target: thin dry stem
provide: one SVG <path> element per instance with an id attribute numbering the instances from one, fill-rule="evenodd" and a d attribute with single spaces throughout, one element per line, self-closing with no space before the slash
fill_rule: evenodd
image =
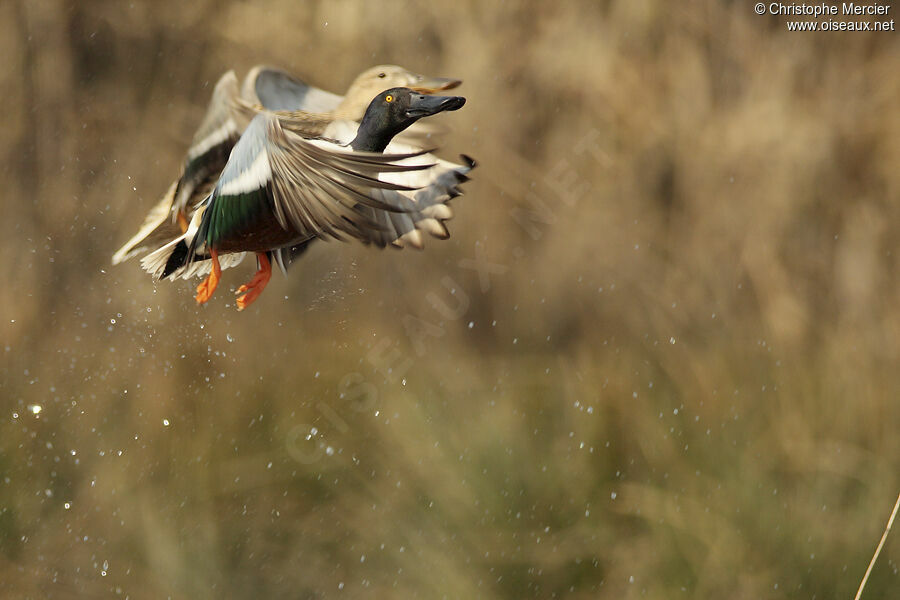
<path id="1" fill-rule="evenodd" d="M 900 506 L 900 495 L 898 495 L 897 501 L 896 501 L 886 527 L 879 543 L 865 573 L 857 592 L 854 600 L 859 600 L 867 582 L 868 578 L 879 555 L 884 545 L 886 539 L 891 529 L 894 520 Z"/>

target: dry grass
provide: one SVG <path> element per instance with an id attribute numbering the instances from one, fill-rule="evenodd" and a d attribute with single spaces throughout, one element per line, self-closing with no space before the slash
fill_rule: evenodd
<path id="1" fill-rule="evenodd" d="M 864 592 L 868 579 L 890 532 L 899 508 L 900 508 L 900 496 L 899 494 L 895 503 L 881 538 L 871 559 L 855 596 L 855 600 L 859 600 Z"/>
<path id="2" fill-rule="evenodd" d="M 722 598 L 851 597 L 879 536 L 884 503 L 897 494 L 900 450 L 900 288 L 897 275 L 900 138 L 898 43 L 895 34 L 793 34 L 739 2 L 674 3 L 655 0 L 545 4 L 316 2 L 79 3 L 14 1 L 0 5 L 1 156 L 7 201 L 0 227 L 0 256 L 8 271 L 0 295 L 0 592 L 6 597 L 121 597 Z M 459 202 L 450 240 L 414 254 L 322 243 L 245 313 L 237 314 L 227 292 L 249 277 L 250 266 L 226 273 L 225 286 L 207 307 L 194 307 L 188 283 L 153 285 L 134 263 L 111 269 L 109 259 L 174 175 L 215 80 L 228 67 L 243 73 L 258 61 L 282 65 L 338 91 L 362 68 L 385 62 L 465 80 L 466 108 L 443 120 L 455 129 L 445 154 L 470 152 L 481 164 Z M 898 543 L 888 538 L 863 597 L 886 597 L 898 587 Z M 465 262 L 480 252 L 500 270 L 484 282 Z M 511 213 L 544 205 L 543 220 L 520 226 Z"/>

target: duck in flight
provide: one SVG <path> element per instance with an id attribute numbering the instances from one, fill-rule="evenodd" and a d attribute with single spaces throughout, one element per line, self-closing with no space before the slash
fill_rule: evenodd
<path id="1" fill-rule="evenodd" d="M 406 87 L 425 95 L 457 87 L 461 80 L 424 76 L 395 65 L 379 65 L 366 70 L 355 78 L 344 96 L 331 93 L 304 82 L 278 68 L 260 65 L 250 70 L 240 88 L 234 70 L 224 74 L 216 84 L 206 113 L 187 153 L 181 175 L 148 214 L 137 233 L 114 254 L 111 263 L 116 264 L 165 244 L 185 232 L 194 210 L 211 192 L 228 159 L 230 152 L 253 116 L 261 110 L 277 113 L 288 128 L 305 136 L 325 136 L 347 142 L 348 129 L 354 131 L 372 97 L 382 90 L 393 87 Z M 409 144 L 403 152 L 413 148 L 422 149 L 433 142 L 435 128 L 418 124 L 405 132 L 403 139 Z M 431 231 L 440 230 L 431 222 Z"/>
<path id="2" fill-rule="evenodd" d="M 256 252 L 259 268 L 251 281 L 238 289 L 237 309 L 241 310 L 257 299 L 271 278 L 271 254 L 319 238 L 353 239 L 378 243 L 385 231 L 416 227 L 415 218 L 429 209 L 446 208 L 446 201 L 462 192 L 456 187 L 467 179 L 466 174 L 475 164 L 465 156 L 466 164 L 448 168 L 420 161 L 424 151 L 401 154 L 382 154 L 396 136 L 424 117 L 458 109 L 466 102 L 463 97 L 443 97 L 420 94 L 410 88 L 392 88 L 377 95 L 369 104 L 355 136 L 347 147 L 326 139 L 308 139 L 284 127 L 277 116 L 264 111 L 253 118 L 236 145 L 212 193 L 195 212 L 185 233 L 144 258 L 141 264 L 158 279 L 209 273 L 197 289 L 197 303 L 205 303 L 213 294 L 221 278 L 222 269 L 237 263 L 233 258 L 247 252 Z M 426 174 L 424 184 L 417 189 L 393 182 L 415 173 Z"/>

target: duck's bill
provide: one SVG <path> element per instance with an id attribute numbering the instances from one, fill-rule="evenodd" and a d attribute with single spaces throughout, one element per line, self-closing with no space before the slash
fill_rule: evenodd
<path id="1" fill-rule="evenodd" d="M 433 77 L 426 77 L 416 82 L 411 88 L 418 93 L 427 94 L 432 94 L 441 91 L 452 89 L 458 87 L 463 81 L 456 79 Z"/>
<path id="2" fill-rule="evenodd" d="M 455 111 L 462 107 L 465 103 L 465 98 L 455 96 L 449 97 L 443 96 L 413 95 L 410 99 L 409 107 L 407 109 L 407 117 L 422 117 L 432 115 L 446 111 Z"/>

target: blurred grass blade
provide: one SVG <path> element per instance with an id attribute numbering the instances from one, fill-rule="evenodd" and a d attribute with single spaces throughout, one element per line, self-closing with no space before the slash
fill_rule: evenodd
<path id="1" fill-rule="evenodd" d="M 883 534 L 861 582 L 854 600 L 859 600 L 867 582 L 868 578 L 879 555 L 883 547 L 897 513 L 900 506 L 900 495 L 898 495 L 897 501 L 896 501 L 889 519 Z"/>

